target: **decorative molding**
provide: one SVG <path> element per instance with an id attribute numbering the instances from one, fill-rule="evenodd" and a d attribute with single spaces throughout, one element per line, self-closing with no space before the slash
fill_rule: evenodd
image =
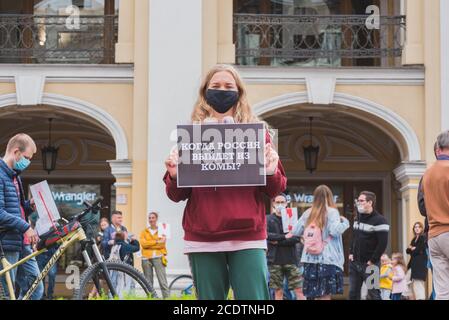
<path id="1" fill-rule="evenodd" d="M 89 146 L 94 147 L 98 149 L 102 149 L 110 152 L 114 154 L 115 150 L 114 146 L 112 146 L 103 142 L 93 140 L 89 139 L 80 139 L 82 154 L 79 165 L 82 166 L 104 166 L 104 160 L 94 160 L 89 158 Z"/>
<path id="2" fill-rule="evenodd" d="M 408 184 L 398 190 L 402 193 L 405 192 L 406 192 L 410 190 L 416 190 L 420 187 L 419 186 L 418 184 Z"/>
<path id="3" fill-rule="evenodd" d="M 22 178 L 28 178 L 39 179 L 44 180 L 49 178 L 56 179 L 107 179 L 111 180 L 115 177 L 108 171 L 90 170 L 55 170 L 49 175 L 45 172 L 41 170 L 28 170 L 21 174 Z"/>
<path id="4" fill-rule="evenodd" d="M 390 132 L 386 131 L 384 127 L 378 123 L 374 122 L 370 122 L 383 131 L 395 141 L 401 154 L 402 160 L 415 161 L 421 161 L 421 151 L 418 138 L 412 127 L 401 117 L 386 107 L 366 99 L 342 93 L 335 93 L 334 98 L 334 103 L 369 113 L 386 122 L 393 126 L 402 136 L 406 143 L 406 148 L 409 153 L 405 153 L 404 147 Z M 308 104 L 308 98 L 307 93 L 303 92 L 296 92 L 283 95 L 258 103 L 253 107 L 256 115 L 260 116 L 288 106 L 299 104 Z"/>
<path id="5" fill-rule="evenodd" d="M 327 153 L 322 161 L 323 162 L 330 162 L 349 163 L 353 162 L 364 163 L 374 163 L 379 161 L 369 151 L 352 142 L 338 137 L 328 136 L 323 136 L 326 143 L 326 147 Z M 333 149 L 333 145 L 334 147 L 336 143 L 347 147 L 359 153 L 358 155 L 342 156 L 338 156 L 332 155 Z"/>
<path id="6" fill-rule="evenodd" d="M 321 104 L 328 105 L 333 103 L 334 94 L 335 92 L 336 80 L 335 76 L 316 75 L 306 77 L 307 90 L 309 103 L 316 104 Z"/>
<path id="7" fill-rule="evenodd" d="M 130 178 L 132 175 L 132 161 L 130 160 L 110 160 L 106 162 L 108 162 L 111 168 L 111 173 L 117 178 L 115 179 Z"/>
<path id="8" fill-rule="evenodd" d="M 289 106 L 299 104 L 304 104 L 308 103 L 308 96 L 306 92 L 293 92 L 295 93 L 290 93 L 275 97 L 262 102 L 258 103 L 253 106 L 253 109 L 256 115 L 261 116 L 273 111 Z"/>
<path id="9" fill-rule="evenodd" d="M 449 29 L 449 1 L 445 0 L 440 0 L 440 26 L 441 60 L 440 58 L 441 64 L 441 131 L 449 130 L 449 59 L 448 61 L 449 53 L 449 35 L 448 37 Z"/>
<path id="10" fill-rule="evenodd" d="M 45 77 L 47 83 L 130 83 L 134 83 L 134 65 L 108 65 L 62 64 L 2 64 L 0 71 L 0 82 L 14 82 L 16 77 L 27 76 L 41 76 Z"/>
<path id="11" fill-rule="evenodd" d="M 414 188 L 415 184 L 409 184 L 409 180 L 414 179 L 420 179 L 426 171 L 427 167 L 426 162 L 403 162 L 400 166 L 396 168 L 393 172 L 396 178 L 404 187 L 407 185 L 409 189 Z M 402 192 L 403 187 L 400 191 Z"/>
<path id="12" fill-rule="evenodd" d="M 54 146 L 60 148 L 62 144 L 63 145 L 69 145 L 69 148 L 72 152 L 71 156 L 69 159 L 65 160 L 61 160 L 59 156 L 57 160 L 57 165 L 60 166 L 69 166 L 74 163 L 77 158 L 79 154 L 78 148 L 76 146 L 74 141 L 67 139 L 59 139 L 53 142 Z"/>
<path id="13" fill-rule="evenodd" d="M 45 81 L 45 76 L 41 74 L 30 74 L 26 73 L 24 74 L 18 74 L 14 76 L 16 88 L 17 96 L 17 105 L 24 106 L 38 105 L 42 103 L 42 98 L 44 89 Z"/>
<path id="14" fill-rule="evenodd" d="M 423 86 L 425 82 L 425 71 L 423 67 L 415 68 L 392 68 L 386 69 L 382 68 L 378 69 L 358 68 L 297 68 L 267 67 L 238 67 L 239 70 L 245 82 L 249 84 L 267 84 L 306 85 L 306 79 L 314 76 L 318 76 L 328 78 L 335 77 L 337 85 L 345 84 L 349 85 L 399 85 L 403 86 L 410 85 L 414 85 Z"/>
<path id="15" fill-rule="evenodd" d="M 382 181 L 390 176 L 391 172 L 384 171 L 376 172 L 368 171 L 370 172 L 362 171 L 351 171 L 349 176 L 348 172 L 322 172 L 318 171 L 311 174 L 305 171 L 292 171 L 288 170 L 287 173 L 289 180 L 312 181 L 339 181 L 343 180 L 348 181 L 364 181 L 369 180 L 378 181 Z"/>
<path id="16" fill-rule="evenodd" d="M 403 153 L 400 143 L 390 133 L 386 131 L 384 127 L 374 122 L 371 124 L 375 125 L 390 136 L 397 144 L 401 153 L 402 159 L 406 160 L 407 155 L 408 157 L 408 161 L 421 161 L 421 151 L 419 141 L 416 133 L 406 120 L 386 107 L 366 99 L 346 94 L 335 93 L 334 103 L 350 107 L 365 112 L 367 112 L 385 121 L 394 127 L 401 135 L 406 142 L 408 150 L 408 155 Z"/>
<path id="17" fill-rule="evenodd" d="M 130 188 L 132 187 L 132 183 L 130 182 L 118 182 L 114 183 L 114 186 L 117 188 Z"/>
<path id="18" fill-rule="evenodd" d="M 75 98 L 56 94 L 44 93 L 42 99 L 42 104 L 51 105 L 79 112 L 86 115 L 96 120 L 106 128 L 114 139 L 116 150 L 116 159 L 119 160 L 128 159 L 128 144 L 126 135 L 123 129 L 115 118 L 101 108 L 91 103 Z M 17 105 L 17 94 L 12 94 L 0 95 L 0 108 L 13 105 Z"/>

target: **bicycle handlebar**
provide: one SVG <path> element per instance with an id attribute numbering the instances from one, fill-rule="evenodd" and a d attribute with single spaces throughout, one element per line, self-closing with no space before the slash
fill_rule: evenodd
<path id="1" fill-rule="evenodd" d="M 81 220 L 85 215 L 91 211 L 94 213 L 95 213 L 94 209 L 97 207 L 104 198 L 101 196 L 99 196 L 92 205 L 89 202 L 85 201 L 84 204 L 87 207 L 81 213 L 74 216 L 71 220 Z M 96 214 L 97 212 L 98 214 L 99 210 L 97 210 Z M 98 209 L 102 209 L 100 208 L 102 207 L 98 208 Z"/>

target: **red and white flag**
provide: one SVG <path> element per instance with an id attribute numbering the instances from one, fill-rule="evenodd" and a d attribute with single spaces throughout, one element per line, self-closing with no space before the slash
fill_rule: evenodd
<path id="1" fill-rule="evenodd" d="M 159 237 L 164 236 L 167 238 L 165 239 L 170 239 L 171 235 L 170 229 L 170 225 L 166 223 L 159 223 L 158 226 L 158 235 Z"/>
<path id="2" fill-rule="evenodd" d="M 285 208 L 281 210 L 282 220 L 283 229 L 284 233 L 287 233 L 292 231 L 298 220 L 298 212 L 296 207 L 294 208 Z"/>

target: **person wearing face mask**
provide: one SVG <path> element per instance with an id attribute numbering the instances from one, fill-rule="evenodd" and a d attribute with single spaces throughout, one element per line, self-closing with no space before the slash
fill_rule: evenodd
<path id="1" fill-rule="evenodd" d="M 34 210 L 34 202 L 26 200 L 21 180 L 19 174 L 30 166 L 31 160 L 37 149 L 35 143 L 31 137 L 22 133 L 16 135 L 9 140 L 4 157 L 0 161 L 0 241 L 8 261 L 12 264 L 29 255 L 33 252 L 32 246 L 39 240 L 37 235 L 28 222 L 28 217 Z M 12 270 L 11 274 L 12 282 L 18 284 L 20 288 L 20 295 L 23 296 L 39 274 L 39 268 L 36 259 L 32 258 L 17 268 Z M 44 288 L 41 281 L 32 295 L 30 299 L 38 300 L 42 297 Z M 0 282 L 6 289 L 6 281 L 3 276 Z"/>
<path id="2" fill-rule="evenodd" d="M 183 216 L 184 242 L 184 253 L 188 255 L 197 295 L 200 300 L 226 300 L 231 286 L 236 300 L 269 300 L 266 255 L 267 244 L 266 215 L 264 196 L 272 198 L 286 189 L 287 179 L 278 155 L 271 144 L 271 136 L 267 133 L 265 148 L 266 186 L 258 186 L 181 188 L 177 188 L 177 166 L 179 159 L 177 150 L 173 151 L 165 161 L 166 173 L 163 178 L 168 196 L 173 202 L 187 201 Z M 214 119 L 219 123 L 256 123 L 261 122 L 253 113 L 247 99 L 246 89 L 240 76 L 234 67 L 227 65 L 217 65 L 209 71 L 200 87 L 198 100 L 191 117 L 191 122 L 195 124 L 213 123 L 209 119 Z"/>
<path id="3" fill-rule="evenodd" d="M 380 271 L 380 258 L 387 248 L 388 240 L 389 226 L 385 218 L 375 209 L 376 201 L 376 195 L 368 191 L 362 191 L 356 201 L 357 215 L 353 227 L 353 232 L 352 239 L 349 251 L 349 281 L 350 285 L 349 296 L 350 300 L 361 300 L 361 291 L 362 285 L 372 273 L 367 268 L 370 266 L 377 266 Z M 368 288 L 368 293 L 367 298 L 370 300 L 381 300 L 380 288 Z"/>
<path id="4" fill-rule="evenodd" d="M 300 238 L 295 236 L 288 239 L 283 231 L 282 218 L 281 212 L 287 205 L 287 199 L 285 194 L 281 194 L 272 199 L 272 205 L 274 209 L 273 214 L 267 217 L 267 231 L 268 235 L 267 239 L 268 243 L 267 259 L 269 272 L 270 276 L 269 281 L 271 289 L 275 290 L 275 300 L 282 300 L 283 296 L 284 278 L 287 278 L 288 288 L 290 291 L 294 291 L 298 300 L 303 300 L 304 296 L 302 292 L 302 286 L 303 280 L 299 268 L 297 267 L 296 244 L 300 242 Z"/>

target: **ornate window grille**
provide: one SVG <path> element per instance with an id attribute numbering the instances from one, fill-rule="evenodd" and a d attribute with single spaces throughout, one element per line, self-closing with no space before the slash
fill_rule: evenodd
<path id="1" fill-rule="evenodd" d="M 114 63 L 115 51 L 115 45 L 118 35 L 118 16 L 114 15 L 90 16 L 79 16 L 79 24 L 73 23 L 73 19 L 66 16 L 9 15 L 0 14 L 0 63 L 75 63 L 98 64 L 109 64 Z"/>
<path id="2" fill-rule="evenodd" d="M 377 29 L 371 27 L 368 15 L 285 15 L 263 14 L 234 14 L 234 33 L 236 45 L 236 60 L 239 65 L 265 65 L 328 66 L 368 66 L 391 67 L 400 65 L 404 41 L 405 16 L 381 16 Z"/>

